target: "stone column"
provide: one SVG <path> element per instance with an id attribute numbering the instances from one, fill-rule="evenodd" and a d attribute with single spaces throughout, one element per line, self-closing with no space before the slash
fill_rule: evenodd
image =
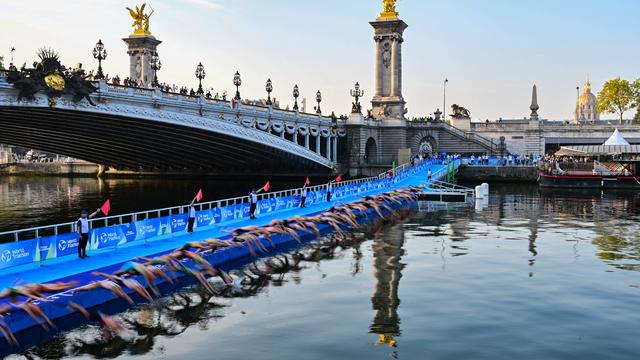
<path id="1" fill-rule="evenodd" d="M 316 152 L 319 156 L 321 153 L 320 149 L 321 137 L 320 130 L 318 130 L 318 135 L 316 137 Z"/>
<path id="2" fill-rule="evenodd" d="M 154 72 L 151 66 L 151 57 L 157 50 L 157 46 L 163 42 L 150 35 L 132 35 L 122 40 L 128 45 L 127 55 L 128 53 L 130 60 L 130 71 L 129 78 L 143 83 L 145 87 L 149 87 L 154 79 Z"/>
<path id="3" fill-rule="evenodd" d="M 306 135 L 305 136 L 305 141 L 304 139 L 305 144 L 305 148 L 309 150 L 309 130 L 308 130 Z"/>
<path id="4" fill-rule="evenodd" d="M 373 36 L 376 43 L 376 49 L 375 72 L 375 92 L 374 96 L 378 97 L 383 96 L 383 77 L 382 72 L 383 64 L 382 66 L 381 46 L 382 36 Z"/>
<path id="5" fill-rule="evenodd" d="M 326 148 L 326 158 L 329 160 L 331 160 L 331 136 L 330 136 L 326 138 L 326 144 L 325 142 Z"/>
<path id="6" fill-rule="evenodd" d="M 333 155 L 332 160 L 334 163 L 337 163 L 337 144 L 338 138 L 337 136 L 333 136 L 332 139 L 333 144 L 333 148 L 332 155 Z"/>
<path id="7" fill-rule="evenodd" d="M 372 112 L 375 118 L 384 122 L 389 119 L 391 123 L 404 120 L 405 106 L 405 102 L 402 95 L 402 70 L 401 48 L 403 41 L 403 33 L 407 26 L 405 22 L 397 18 L 381 18 L 370 23 L 375 31 L 376 50 L 375 93 L 372 99 Z"/>
<path id="8" fill-rule="evenodd" d="M 397 37 L 392 35 L 391 40 L 391 64 L 390 69 L 391 67 L 390 76 L 390 90 L 389 97 L 397 97 L 398 88 L 397 84 L 398 80 L 397 67 L 398 62 L 397 59 L 397 48 L 398 50 L 397 42 Z"/>

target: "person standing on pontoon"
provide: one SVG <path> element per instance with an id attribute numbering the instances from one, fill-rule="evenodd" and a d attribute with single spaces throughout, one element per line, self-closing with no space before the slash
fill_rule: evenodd
<path id="1" fill-rule="evenodd" d="M 86 210 L 81 210 L 81 215 L 76 224 L 78 235 L 79 233 L 78 255 L 80 259 L 83 259 L 89 257 L 86 253 L 86 249 L 88 244 L 90 229 L 89 220 L 97 215 L 101 211 L 99 209 L 89 215 Z"/>

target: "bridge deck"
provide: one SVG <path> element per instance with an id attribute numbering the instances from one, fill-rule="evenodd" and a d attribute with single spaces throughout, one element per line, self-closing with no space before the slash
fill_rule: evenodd
<path id="1" fill-rule="evenodd" d="M 143 243 L 136 242 L 124 245 L 115 249 L 93 250 L 89 259 L 78 259 L 74 255 L 46 261 L 40 266 L 36 263 L 0 270 L 0 289 L 13 286 L 20 281 L 28 283 L 47 283 L 69 278 L 79 274 L 97 270 L 115 268 L 137 256 L 149 256 L 170 251 L 190 241 L 200 241 L 214 237 L 221 237 L 229 235 L 222 230 L 250 225 L 264 225 L 273 220 L 301 215 L 309 215 L 320 212 L 339 202 L 345 203 L 357 200 L 364 195 L 373 195 L 391 190 L 389 186 L 356 195 L 348 196 L 330 202 L 310 205 L 304 209 L 297 208 L 273 212 L 259 217 L 255 220 L 241 219 L 198 231 L 193 234 L 184 234 L 171 237 L 159 238 Z M 421 171 L 395 184 L 395 188 L 426 183 L 426 171 Z M 440 165 L 432 165 L 432 170 L 435 174 L 446 166 Z"/>

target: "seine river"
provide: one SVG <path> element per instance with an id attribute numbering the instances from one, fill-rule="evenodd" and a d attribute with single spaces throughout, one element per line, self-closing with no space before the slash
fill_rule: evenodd
<path id="1" fill-rule="evenodd" d="M 640 352 L 640 225 L 640 197 L 633 193 L 578 193 L 540 192 L 537 186 L 493 186 L 488 207 L 483 210 L 454 207 L 427 212 L 415 211 L 398 220 L 358 230 L 340 243 L 328 238 L 288 252 L 289 265 L 265 278 L 256 275 L 241 287 L 210 297 L 195 287 L 171 294 L 153 304 L 126 310 L 117 316 L 127 329 L 123 336 L 106 341 L 98 324 L 86 324 L 12 358 L 250 359 L 637 359 Z M 112 198 L 129 202 L 128 209 L 161 206 L 189 198 L 199 184 L 183 181 L 118 180 L 114 181 L 30 179 L 20 185 L 8 180 L 0 181 L 1 227 L 70 218 L 80 207 L 90 207 L 107 189 Z M 237 272 L 233 276 L 250 278 Z"/>

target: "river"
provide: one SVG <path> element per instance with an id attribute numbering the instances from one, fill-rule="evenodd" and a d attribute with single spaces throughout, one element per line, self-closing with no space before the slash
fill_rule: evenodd
<path id="1" fill-rule="evenodd" d="M 489 207 L 481 211 L 464 207 L 450 207 L 431 212 L 413 212 L 400 219 L 355 232 L 338 244 L 335 239 L 325 239 L 291 251 L 287 258 L 292 262 L 280 273 L 248 283 L 240 289 L 209 297 L 196 287 L 166 296 L 153 305 L 143 305 L 120 313 L 118 317 L 128 330 L 123 338 L 106 340 L 95 322 L 60 334 L 54 339 L 10 358 L 32 358 L 241 359 L 328 359 L 636 359 L 640 351 L 640 316 L 637 311 L 640 306 L 640 197 L 634 193 L 567 192 L 540 191 L 536 185 L 492 185 Z M 37 208 L 38 201 L 10 204 L 12 211 L 24 214 L 37 211 L 48 220 L 70 217 L 79 208 L 87 205 L 79 197 L 99 198 L 100 185 L 83 189 L 84 180 L 70 180 L 59 188 L 43 189 L 40 182 L 60 182 L 35 178 L 22 186 L 21 199 L 40 199 L 44 194 L 53 193 L 47 209 Z M 128 199 L 141 207 L 155 207 L 190 196 L 197 184 L 171 181 L 167 183 L 132 180 L 117 180 L 107 186 L 113 199 Z M 7 196 L 0 197 L 0 206 L 6 206 Z"/>

